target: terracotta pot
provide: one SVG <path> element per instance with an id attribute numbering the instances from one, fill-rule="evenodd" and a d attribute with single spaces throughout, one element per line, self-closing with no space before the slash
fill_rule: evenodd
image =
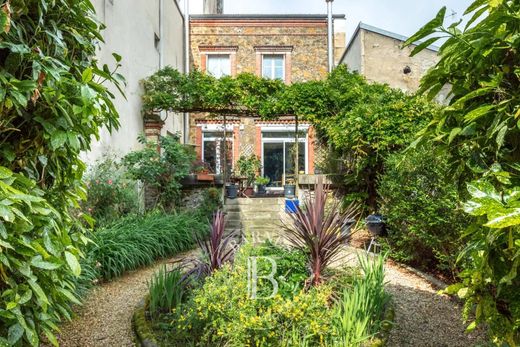
<path id="1" fill-rule="evenodd" d="M 197 179 L 198 181 L 209 182 L 213 182 L 214 180 L 214 176 L 209 174 L 203 173 L 198 173 L 197 175 Z"/>
<path id="2" fill-rule="evenodd" d="M 248 197 L 252 197 L 254 194 L 254 189 L 253 187 L 249 187 L 244 190 L 244 195 Z"/>

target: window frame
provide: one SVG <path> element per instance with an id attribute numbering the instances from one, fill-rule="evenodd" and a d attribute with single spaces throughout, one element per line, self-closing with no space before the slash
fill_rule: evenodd
<path id="1" fill-rule="evenodd" d="M 268 78 L 272 80 L 281 79 L 279 80 L 285 81 L 286 79 L 286 60 L 287 58 L 285 53 L 281 52 L 276 52 L 274 53 L 262 53 L 261 56 L 262 59 L 261 64 L 261 76 L 264 78 Z M 266 76 L 264 75 L 265 69 L 265 58 L 267 57 L 273 57 L 273 63 L 271 67 L 271 72 L 270 76 Z M 274 57 L 281 57 L 282 63 L 282 74 L 281 78 L 275 77 L 276 73 L 276 66 Z"/>
<path id="2" fill-rule="evenodd" d="M 207 163 L 205 160 L 205 143 L 208 142 L 215 142 L 215 143 L 219 141 L 223 142 L 224 140 L 223 136 L 217 136 L 205 137 L 205 133 L 210 133 L 223 132 L 223 130 L 207 129 L 203 129 L 202 132 L 201 155 L 201 162 Z M 234 152 L 234 147 L 235 145 L 234 140 L 234 136 L 226 137 L 226 141 L 231 143 L 231 170 L 234 170 L 235 159 Z M 214 174 L 223 174 L 222 167 L 220 167 L 220 172 L 217 172 L 219 167 L 215 162 L 215 170 Z M 215 146 L 216 151 L 217 146 Z M 233 133 L 233 131 L 230 132 Z"/>
<path id="3" fill-rule="evenodd" d="M 225 52 L 213 52 L 211 53 L 205 53 L 206 55 L 206 62 L 205 71 L 212 76 L 219 79 L 220 78 L 227 76 L 232 76 L 232 60 L 231 53 Z M 229 65 L 229 73 L 227 74 L 222 74 L 221 76 L 217 76 L 212 73 L 209 68 L 210 60 L 210 58 L 214 58 L 216 57 L 227 57 L 227 58 Z M 220 62 L 219 67 L 222 68 L 221 64 Z"/>

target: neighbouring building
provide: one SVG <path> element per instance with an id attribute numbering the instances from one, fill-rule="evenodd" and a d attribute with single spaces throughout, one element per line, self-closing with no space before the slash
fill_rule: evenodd
<path id="1" fill-rule="evenodd" d="M 439 48 L 433 45 L 410 58 L 410 54 L 415 47 L 415 44 L 402 49 L 403 44 L 408 38 L 404 36 L 371 26 L 364 23 L 360 23 L 349 42 L 339 62 L 346 64 L 351 71 L 355 71 L 365 76 L 368 81 L 385 83 L 395 88 L 399 88 L 406 92 L 414 93 L 419 88 L 420 80 L 428 70 L 439 61 L 438 52 Z M 438 94 L 438 101 L 443 101 L 447 98 L 448 87 Z"/>
<path id="2" fill-rule="evenodd" d="M 164 112 L 161 117 L 164 122 L 162 128 L 145 129 L 143 121 L 141 98 L 143 91 L 141 81 L 154 73 L 162 67 L 169 65 L 182 71 L 184 67 L 184 37 L 183 33 L 184 19 L 183 15 L 179 8 L 177 0 L 93 0 L 99 20 L 107 26 L 102 33 L 105 42 L 100 44 L 100 48 L 97 56 L 100 64 L 106 64 L 112 68 L 116 64 L 112 54 L 116 53 L 122 56 L 120 72 L 125 78 L 127 83 L 124 87 L 125 98 L 117 90 L 113 91 L 116 96 L 115 104 L 120 116 L 120 128 L 110 134 L 107 129 L 102 129 L 99 141 L 95 141 L 90 152 L 84 154 L 84 158 L 89 164 L 109 153 L 119 156 L 141 147 L 137 140 L 138 135 L 146 131 L 159 132 L 163 135 L 183 132 L 183 119 L 182 115 Z"/>
<path id="3" fill-rule="evenodd" d="M 327 15 L 246 15 L 204 14 L 190 17 L 190 40 L 192 68 L 198 69 L 216 77 L 247 72 L 266 78 L 283 80 L 286 84 L 325 78 L 328 70 L 327 49 Z M 222 119 L 209 117 L 203 114 L 192 114 L 190 118 L 190 141 L 195 145 L 198 157 L 209 165 L 215 174 L 223 172 L 223 162 L 228 163 L 228 173 L 232 170 L 234 165 L 240 156 L 256 155 L 262 162 L 262 175 L 271 178 L 270 189 L 281 188 L 294 174 L 295 124 L 293 119 L 282 119 L 275 121 L 265 121 L 253 118 L 243 119 L 235 118 L 227 121 L 226 133 L 230 134 L 225 144 L 223 138 L 224 127 Z M 316 142 L 311 124 L 299 124 L 301 133 L 298 145 L 300 173 L 311 174 L 315 173 Z M 345 19 L 345 15 L 335 15 L 334 19 Z M 223 161 L 223 153 L 227 153 L 227 159 Z"/>
<path id="4" fill-rule="evenodd" d="M 339 64 L 345 50 L 346 44 L 346 34 L 345 30 L 340 32 L 335 32 L 334 37 L 334 57 L 335 67 Z"/>

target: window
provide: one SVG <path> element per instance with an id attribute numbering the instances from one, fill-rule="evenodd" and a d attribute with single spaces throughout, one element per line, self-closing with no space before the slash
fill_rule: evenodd
<path id="1" fill-rule="evenodd" d="M 229 54 L 207 54 L 207 64 L 206 68 L 207 72 L 217 78 L 221 78 L 222 77 L 231 75 L 231 63 Z"/>
<path id="2" fill-rule="evenodd" d="M 262 75 L 264 78 L 275 79 L 279 79 L 284 80 L 285 76 L 285 71 L 284 67 L 285 63 L 285 56 L 282 54 L 264 54 L 262 64 Z"/>
<path id="3" fill-rule="evenodd" d="M 203 143 L 202 154 L 203 162 L 207 164 L 211 168 L 212 173 L 219 174 L 223 173 L 224 161 L 224 157 L 228 157 L 226 161 L 228 174 L 232 172 L 233 153 L 232 132 L 228 132 L 226 137 L 227 149 L 224 145 L 223 132 L 215 131 L 203 133 Z"/>

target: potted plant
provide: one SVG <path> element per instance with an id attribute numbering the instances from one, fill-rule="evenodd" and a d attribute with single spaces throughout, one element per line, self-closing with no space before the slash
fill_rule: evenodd
<path id="1" fill-rule="evenodd" d="M 195 161 L 192 166 L 193 167 L 193 171 L 196 173 L 198 182 L 199 181 L 208 182 L 213 182 L 214 178 L 214 176 L 210 174 L 211 170 L 208 164 L 204 162 L 199 160 L 200 161 Z"/>
<path id="2" fill-rule="evenodd" d="M 257 186 L 257 194 L 263 196 L 261 195 L 266 195 L 266 187 L 268 183 L 269 185 L 270 179 L 271 178 L 260 176 L 258 176 L 255 181 L 255 183 Z"/>
<path id="3" fill-rule="evenodd" d="M 287 198 L 294 198 L 295 196 L 296 185 L 295 184 L 293 179 L 287 179 L 286 183 L 284 186 L 284 196 Z"/>
<path id="4" fill-rule="evenodd" d="M 230 199 L 236 199 L 238 195 L 238 185 L 232 183 L 228 183 L 227 185 L 226 183 L 226 197 Z"/>
<path id="5" fill-rule="evenodd" d="M 256 175 L 261 168 L 261 162 L 259 158 L 255 155 L 249 156 L 241 156 L 238 160 L 236 164 L 236 170 L 238 176 L 244 179 L 244 195 L 248 196 L 252 196 L 254 192 L 253 187 Z"/>

